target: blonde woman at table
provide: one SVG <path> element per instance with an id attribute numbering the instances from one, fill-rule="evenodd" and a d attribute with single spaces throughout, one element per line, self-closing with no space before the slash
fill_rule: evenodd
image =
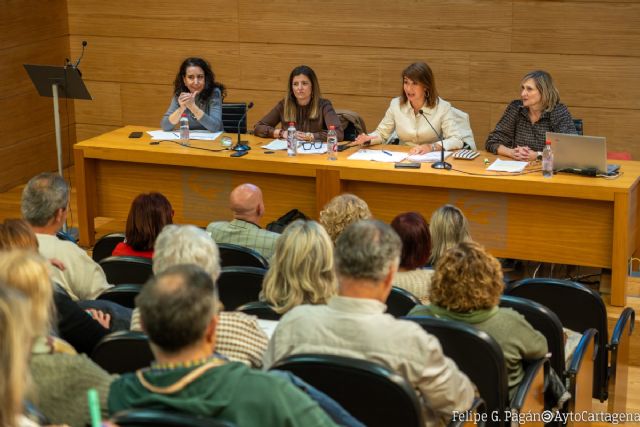
<path id="1" fill-rule="evenodd" d="M 178 124 L 182 114 L 187 113 L 190 129 L 201 130 L 205 129 L 212 132 L 223 131 L 222 114 L 222 100 L 226 94 L 225 86 L 221 83 L 216 81 L 215 76 L 208 62 L 203 59 L 191 56 L 183 61 L 174 81 L 174 93 L 170 105 L 161 122 L 161 126 L 164 131 L 170 131 Z"/>
<path id="2" fill-rule="evenodd" d="M 289 76 L 286 95 L 276 106 L 255 125 L 254 132 L 256 136 L 280 139 L 286 139 L 288 134 L 287 130 L 289 122 L 295 122 L 297 140 L 303 141 L 326 141 L 327 131 L 330 125 L 334 124 L 339 142 L 343 140 L 343 132 L 340 121 L 329 99 L 322 98 L 319 83 L 315 73 L 311 68 L 303 64 L 293 69 Z M 280 124 L 279 128 L 275 127 Z"/>
<path id="3" fill-rule="evenodd" d="M 577 133 L 570 113 L 566 105 L 560 103 L 559 94 L 549 73 L 540 70 L 527 73 L 521 80 L 521 99 L 512 101 L 508 106 L 493 132 L 489 134 L 485 147 L 487 151 L 522 161 L 541 160 L 547 132 L 553 132 L 573 134 Z"/>
<path id="4" fill-rule="evenodd" d="M 375 131 L 370 134 L 361 134 L 356 139 L 355 144 L 373 144 L 386 143 L 395 132 L 401 144 L 414 146 L 410 152 L 414 154 L 424 154 L 429 152 L 442 150 L 442 145 L 438 134 L 442 134 L 444 149 L 449 150 L 463 148 L 465 142 L 474 149 L 475 145 L 467 114 L 452 107 L 451 104 L 438 96 L 434 75 L 430 67 L 425 62 L 415 62 L 402 71 L 402 89 L 401 96 L 391 100 L 388 110 Z"/>

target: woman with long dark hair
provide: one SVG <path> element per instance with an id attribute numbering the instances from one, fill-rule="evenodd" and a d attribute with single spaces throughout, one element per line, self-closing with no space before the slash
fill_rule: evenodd
<path id="1" fill-rule="evenodd" d="M 215 76 L 208 62 L 201 58 L 191 57 L 183 60 L 174 82 L 174 91 L 171 103 L 161 122 L 162 129 L 169 132 L 178 124 L 182 114 L 187 113 L 190 129 L 204 129 L 214 132 L 223 131 L 222 112 L 222 101 L 226 93 L 226 87 L 221 83 L 216 81 Z"/>

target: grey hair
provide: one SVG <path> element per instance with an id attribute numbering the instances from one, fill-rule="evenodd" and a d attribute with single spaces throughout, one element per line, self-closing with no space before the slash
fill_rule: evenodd
<path id="1" fill-rule="evenodd" d="M 170 353 L 175 353 L 196 343 L 203 337 L 211 320 L 217 313 L 218 306 L 214 283 L 208 272 L 193 264 L 185 264 L 170 267 L 151 279 L 145 284 L 136 300 L 136 306 L 139 307 L 144 329 L 151 341 L 163 350 Z"/>
<path id="2" fill-rule="evenodd" d="M 361 220 L 350 225 L 341 233 L 336 242 L 335 253 L 337 275 L 357 279 L 366 279 L 378 282 L 383 280 L 388 273 L 390 268 L 394 264 L 398 266 L 402 247 L 401 239 L 389 225 L 377 220 Z"/>
<path id="3" fill-rule="evenodd" d="M 195 264 L 207 272 L 215 283 L 220 273 L 220 258 L 218 248 L 216 244 L 207 232 L 193 225 L 179 225 L 171 224 L 165 226 L 155 241 L 153 260 L 153 271 L 156 275 L 175 265 L 184 264 Z"/>
<path id="4" fill-rule="evenodd" d="M 69 186 L 62 176 L 54 173 L 45 172 L 35 176 L 29 181 L 22 192 L 21 209 L 22 215 L 31 225 L 39 227 L 45 226 L 55 215 L 58 209 L 66 209 L 69 201 Z"/>

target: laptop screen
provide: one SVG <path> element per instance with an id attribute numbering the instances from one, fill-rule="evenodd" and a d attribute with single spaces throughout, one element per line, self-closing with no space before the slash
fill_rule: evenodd
<path id="1" fill-rule="evenodd" d="M 600 173 L 607 173 L 607 162 L 606 137 L 584 136 L 580 135 L 546 132 L 546 139 L 550 140 L 554 156 L 554 170 L 559 171 L 568 168 L 581 169 L 594 168 Z"/>

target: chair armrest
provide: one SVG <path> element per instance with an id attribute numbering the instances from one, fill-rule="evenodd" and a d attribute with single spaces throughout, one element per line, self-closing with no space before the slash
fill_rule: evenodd
<path id="1" fill-rule="evenodd" d="M 569 383 L 568 387 L 572 397 L 569 402 L 568 408 L 570 412 L 590 411 L 592 407 L 592 397 L 595 361 L 598 350 L 598 343 L 597 339 L 598 333 L 596 329 L 591 328 L 586 330 L 576 348 L 566 373 L 566 377 Z"/>
<path id="2" fill-rule="evenodd" d="M 465 411 L 464 414 L 459 414 L 453 418 L 447 425 L 449 427 L 461 427 L 465 425 L 473 426 L 484 427 L 486 423 L 480 415 L 487 412 L 486 407 L 486 403 L 481 397 L 477 396 L 474 399 L 470 408 Z M 476 413 L 478 415 L 476 418 Z"/>
<path id="3" fill-rule="evenodd" d="M 510 403 L 510 408 L 519 412 L 526 411 L 537 412 L 541 413 L 545 409 L 544 392 L 544 386 L 549 367 L 549 360 L 546 356 L 542 358 L 532 361 L 525 367 L 525 374 L 514 395 Z"/>
<path id="4" fill-rule="evenodd" d="M 608 348 L 610 352 L 607 389 L 608 391 L 608 407 L 610 412 L 625 412 L 626 408 L 628 371 L 630 347 L 630 337 L 633 332 L 635 324 L 635 313 L 633 309 L 627 307 L 623 311 L 616 323 Z"/>

